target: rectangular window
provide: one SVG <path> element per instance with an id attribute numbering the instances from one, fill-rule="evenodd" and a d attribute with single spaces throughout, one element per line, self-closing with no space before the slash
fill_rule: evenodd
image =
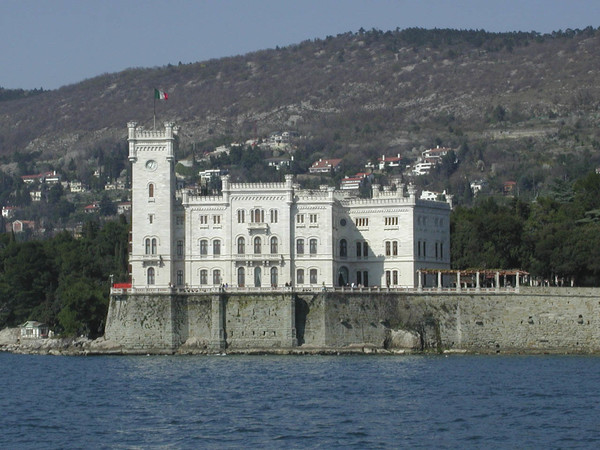
<path id="1" fill-rule="evenodd" d="M 362 255 L 362 243 L 360 242 L 356 242 L 356 256 L 360 258 Z"/>
<path id="2" fill-rule="evenodd" d="M 302 269 L 298 269 L 297 272 L 297 284 L 300 285 L 304 284 L 304 270 Z"/>
<path id="3" fill-rule="evenodd" d="M 276 210 L 270 210 L 270 222 L 273 223 L 277 223 L 278 221 L 278 211 Z"/>
<path id="4" fill-rule="evenodd" d="M 310 284 L 317 284 L 318 280 L 317 279 L 317 269 L 311 269 L 310 272 Z"/>
<path id="5" fill-rule="evenodd" d="M 176 226 L 183 226 L 184 224 L 184 216 L 176 216 Z"/>
<path id="6" fill-rule="evenodd" d="M 304 253 L 304 239 L 298 239 L 296 243 L 297 243 L 296 249 L 296 253 L 299 255 L 303 255 Z"/>
<path id="7" fill-rule="evenodd" d="M 148 217 L 149 223 L 152 224 L 153 222 L 154 216 L 153 214 L 149 214 Z"/>
<path id="8" fill-rule="evenodd" d="M 303 224 L 304 222 L 304 214 L 299 214 L 296 216 L 297 222 L 297 224 Z"/>
<path id="9" fill-rule="evenodd" d="M 238 223 L 245 223 L 245 211 L 243 210 L 238 210 L 237 213 Z"/>
<path id="10" fill-rule="evenodd" d="M 219 215 L 213 215 L 213 225 L 219 225 L 221 222 L 221 216 Z"/>
<path id="11" fill-rule="evenodd" d="M 363 271 L 363 284 L 366 288 L 369 284 L 368 279 L 368 271 Z"/>
<path id="12" fill-rule="evenodd" d="M 309 218 L 311 224 L 316 224 L 318 221 L 318 215 L 316 214 L 311 214 L 310 213 Z"/>
<path id="13" fill-rule="evenodd" d="M 183 275 L 183 270 L 178 270 L 177 273 L 177 285 L 182 285 L 184 284 Z"/>
<path id="14" fill-rule="evenodd" d="M 364 258 L 368 258 L 369 250 L 368 244 L 365 240 L 365 242 L 363 242 L 363 254 Z"/>
<path id="15" fill-rule="evenodd" d="M 361 271 L 357 271 L 356 274 L 356 279 L 357 285 L 361 285 L 362 283 L 362 275 Z"/>
<path id="16" fill-rule="evenodd" d="M 183 240 L 178 240 L 177 243 L 177 256 L 182 257 L 183 255 Z"/>
<path id="17" fill-rule="evenodd" d="M 443 243 L 440 243 L 440 259 L 443 259 L 444 257 L 443 247 Z"/>
<path id="18" fill-rule="evenodd" d="M 369 219 L 367 218 L 356 218 L 355 221 L 356 226 L 359 227 L 367 227 L 369 223 Z"/>
<path id="19" fill-rule="evenodd" d="M 205 225 L 208 224 L 208 215 L 200 215 L 199 218 L 199 222 L 201 225 Z"/>

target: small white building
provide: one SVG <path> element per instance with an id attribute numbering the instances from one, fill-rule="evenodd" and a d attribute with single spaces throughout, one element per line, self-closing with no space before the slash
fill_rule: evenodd
<path id="1" fill-rule="evenodd" d="M 21 339 L 36 339 L 45 338 L 49 337 L 49 328 L 46 324 L 35 321 L 28 321 L 20 326 L 20 335 Z"/>

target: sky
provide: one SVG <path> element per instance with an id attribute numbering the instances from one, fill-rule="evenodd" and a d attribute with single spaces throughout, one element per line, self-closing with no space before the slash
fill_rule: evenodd
<path id="1" fill-rule="evenodd" d="M 545 33 L 560 30 L 600 26 L 600 0 L 36 0 L 0 0 L 0 87 L 11 89 L 55 89 L 106 73 L 112 73 L 135 67 L 158 67 L 172 64 L 196 62 L 298 43 L 307 39 L 324 38 L 329 35 L 374 28 L 385 31 L 412 27 L 431 28 L 482 29 L 493 32 L 514 31 L 534 31 Z"/>

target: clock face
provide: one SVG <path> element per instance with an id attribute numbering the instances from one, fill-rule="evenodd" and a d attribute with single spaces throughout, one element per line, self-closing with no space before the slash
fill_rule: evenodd
<path id="1" fill-rule="evenodd" d="M 157 168 L 157 162 L 153 160 L 148 160 L 146 163 L 146 169 L 153 171 Z"/>

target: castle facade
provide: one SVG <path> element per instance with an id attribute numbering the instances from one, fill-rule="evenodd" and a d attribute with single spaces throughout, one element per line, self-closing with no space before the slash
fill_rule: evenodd
<path id="1" fill-rule="evenodd" d="M 371 198 L 365 200 L 327 186 L 316 190 L 301 189 L 289 175 L 280 183 L 233 183 L 228 176 L 222 176 L 222 194 L 214 196 L 198 195 L 185 189 L 177 190 L 174 170 L 178 128 L 167 122 L 163 130 L 146 130 L 131 121 L 128 125 L 129 159 L 132 165 L 132 224 L 130 262 L 131 281 L 133 289 L 187 288 L 197 290 L 214 290 L 226 286 L 231 289 L 262 290 L 292 286 L 297 290 L 311 290 L 341 286 L 416 287 L 418 269 L 450 269 L 449 203 L 442 201 L 429 201 L 417 199 L 414 187 L 381 190 L 374 184 Z"/>

